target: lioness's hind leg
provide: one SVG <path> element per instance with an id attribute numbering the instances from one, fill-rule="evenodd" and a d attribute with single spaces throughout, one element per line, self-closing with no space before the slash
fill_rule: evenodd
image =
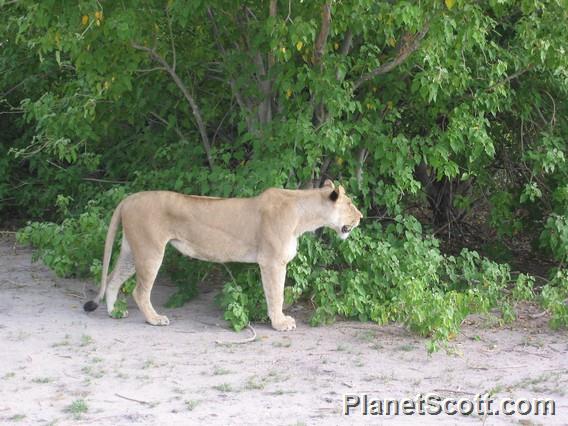
<path id="1" fill-rule="evenodd" d="M 158 314 L 152 306 L 150 298 L 152 288 L 159 269 L 162 262 L 164 253 L 163 252 L 151 258 L 141 259 L 136 258 L 136 265 L 137 283 L 133 292 L 133 296 L 140 310 L 144 315 L 147 322 L 152 325 L 169 325 L 169 320 L 166 316 Z"/>
<path id="2" fill-rule="evenodd" d="M 123 235 L 119 257 L 113 270 L 109 277 L 105 296 L 108 314 L 112 316 L 115 303 L 117 299 L 118 293 L 123 283 L 134 274 L 135 270 L 134 261 L 129 244 L 125 237 Z M 122 319 L 128 315 L 128 311 L 122 312 Z"/>

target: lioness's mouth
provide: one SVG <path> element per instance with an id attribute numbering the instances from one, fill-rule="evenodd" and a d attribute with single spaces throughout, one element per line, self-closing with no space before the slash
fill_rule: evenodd
<path id="1" fill-rule="evenodd" d="M 354 228 L 351 226 L 345 225 L 341 228 L 341 232 L 344 233 L 348 233 Z"/>

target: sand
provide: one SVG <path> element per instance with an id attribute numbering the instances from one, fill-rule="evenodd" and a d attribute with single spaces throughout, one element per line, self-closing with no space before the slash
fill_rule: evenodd
<path id="1" fill-rule="evenodd" d="M 530 319 L 539 308 L 532 305 L 519 306 L 519 320 L 510 326 L 500 326 L 490 317 L 471 317 L 465 321 L 462 332 L 445 349 L 431 355 L 426 352 L 426 340 L 397 325 L 382 326 L 346 321 L 315 328 L 308 325 L 309 310 L 300 304 L 288 310 L 297 320 L 297 331 L 283 333 L 275 331 L 265 324 L 253 324 L 257 335 L 255 342 L 237 345 L 219 345 L 216 341 L 241 340 L 251 335 L 250 329 L 237 333 L 230 330 L 214 300 L 220 286 L 203 287 L 198 297 L 179 309 L 165 309 L 162 304 L 175 289 L 160 277 L 151 297 L 158 312 L 167 314 L 172 324 L 164 328 L 147 325 L 131 299 L 128 319 L 109 319 L 104 308 L 87 315 L 81 305 L 97 291 L 94 283 L 75 279 L 59 279 L 40 262 L 31 263 L 32 250 L 5 238 L 0 241 L 0 424 L 182 425 L 189 424 L 225 425 L 236 424 L 285 425 L 455 423 L 486 424 L 568 424 L 568 341 L 566 331 L 554 332 L 547 327 L 546 316 Z M 432 392 L 443 398 L 473 398 L 477 393 L 491 392 L 498 398 L 553 398 L 556 403 L 556 416 L 404 415 L 363 416 L 358 408 L 349 416 L 343 416 L 345 394 L 368 394 L 370 398 L 408 398 Z"/>

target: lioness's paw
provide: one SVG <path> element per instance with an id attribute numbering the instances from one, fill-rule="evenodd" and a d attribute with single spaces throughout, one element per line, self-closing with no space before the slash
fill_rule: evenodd
<path id="1" fill-rule="evenodd" d="M 170 324 L 170 322 L 167 316 L 161 315 L 159 315 L 151 319 L 147 319 L 147 322 L 152 325 L 157 326 L 166 326 Z"/>
<path id="2" fill-rule="evenodd" d="M 272 327 L 277 330 L 280 331 L 290 331 L 295 329 L 296 327 L 295 319 L 289 316 L 283 316 L 282 318 L 276 321 L 272 321 Z"/>

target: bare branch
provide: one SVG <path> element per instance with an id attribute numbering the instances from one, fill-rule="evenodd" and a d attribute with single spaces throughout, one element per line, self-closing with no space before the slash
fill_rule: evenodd
<path id="1" fill-rule="evenodd" d="M 275 63 L 275 58 L 272 53 L 268 53 L 266 67 L 262 67 L 264 72 L 260 73 L 261 78 L 259 85 L 264 98 L 259 108 L 259 117 L 262 123 L 269 123 L 272 119 L 272 111 L 273 85 L 273 81 L 270 77 L 270 70 Z M 275 18 L 277 14 L 277 0 L 270 0 L 269 7 L 269 17 Z M 259 60 L 256 61 L 262 63 L 262 57 L 258 53 Z"/>
<path id="2" fill-rule="evenodd" d="M 277 0 L 270 0 L 269 11 L 269 16 L 271 17 L 275 17 L 277 13 Z"/>
<path id="3" fill-rule="evenodd" d="M 486 88 L 485 91 L 489 91 L 495 88 L 496 87 L 509 82 L 519 77 L 523 74 L 530 70 L 532 68 L 532 64 L 529 64 L 527 67 L 512 74 L 492 85 Z"/>
<path id="4" fill-rule="evenodd" d="M 321 187 L 322 186 L 324 181 L 327 176 L 326 175 L 330 165 L 331 165 L 331 159 L 329 155 L 325 157 L 319 172 L 320 176 L 319 181 L 315 182 L 317 188 Z"/>
<path id="5" fill-rule="evenodd" d="M 133 48 L 143 51 L 149 54 L 150 57 L 164 67 L 165 71 L 168 73 L 182 93 L 190 105 L 201 136 L 202 142 L 207 158 L 210 169 L 213 167 L 213 160 L 211 154 L 210 144 L 205 125 L 203 121 L 202 116 L 197 104 L 186 86 L 179 77 L 175 71 L 170 65 L 162 56 L 158 54 L 154 48 L 150 48 L 134 43 L 132 43 Z"/>
<path id="6" fill-rule="evenodd" d="M 349 29 L 345 34 L 340 50 L 340 54 L 342 55 L 346 55 L 348 54 L 351 47 L 352 46 L 353 34 L 351 29 Z"/>
<path id="7" fill-rule="evenodd" d="M 270 0 L 269 9 L 269 17 L 273 17 L 272 18 L 276 17 L 277 13 L 277 0 Z M 268 55 L 268 69 L 269 69 L 274 65 L 275 61 L 274 55 L 270 52 Z"/>
<path id="8" fill-rule="evenodd" d="M 329 33 L 331 20 L 331 2 L 327 1 L 322 7 L 321 18 L 321 26 L 319 34 L 318 34 L 314 48 L 314 53 L 312 61 L 315 66 L 321 68 L 323 55 L 324 53 L 325 47 Z M 327 115 L 325 105 L 320 101 L 316 99 L 313 95 L 311 100 L 314 105 L 314 116 L 316 127 L 320 127 L 327 119 Z"/>
<path id="9" fill-rule="evenodd" d="M 372 71 L 362 76 L 354 83 L 353 90 L 357 90 L 362 85 L 366 82 L 377 76 L 388 73 L 401 64 L 415 51 L 418 49 L 422 40 L 429 31 L 429 22 L 427 21 L 422 29 L 418 33 L 413 36 L 406 35 L 406 36 L 402 38 L 408 39 L 400 48 L 396 57 L 390 61 L 383 64 Z"/>
<path id="10" fill-rule="evenodd" d="M 135 72 L 140 73 L 148 73 L 156 71 L 166 71 L 166 69 L 164 67 L 160 66 L 158 67 L 149 68 L 145 69 L 136 69 Z"/>
<path id="11" fill-rule="evenodd" d="M 6 6 L 17 3 L 20 1 L 18 0 L 9 0 L 5 1 L 2 5 L 2 6 Z"/>
<path id="12" fill-rule="evenodd" d="M 352 45 L 353 35 L 353 34 L 350 28 L 345 34 L 339 53 L 345 57 L 348 53 Z M 340 71 L 338 68 L 336 71 L 336 80 L 340 80 Z"/>
<path id="13" fill-rule="evenodd" d="M 152 111 L 151 110 L 150 114 L 159 121 L 165 126 L 168 126 L 169 124 L 167 120 L 158 114 Z"/>
<path id="14" fill-rule="evenodd" d="M 26 82 L 29 78 L 28 76 L 21 81 L 5 92 L 1 94 L 0 93 L 0 97 L 4 98 L 5 97 L 13 91 L 15 90 Z"/>
<path id="15" fill-rule="evenodd" d="M 285 22 L 288 22 L 293 23 L 293 20 L 291 18 L 291 1 L 293 0 L 289 0 L 288 3 L 288 13 L 285 19 Z"/>
<path id="16" fill-rule="evenodd" d="M 152 111 L 151 110 L 150 114 L 165 126 L 167 127 L 169 124 L 167 120 L 156 113 Z M 177 126 L 172 127 L 174 128 L 173 129 L 181 140 L 186 140 L 187 138 L 186 137 Z"/>
<path id="17" fill-rule="evenodd" d="M 368 151 L 364 148 L 362 148 L 359 150 L 356 171 L 356 180 L 358 184 L 359 188 L 361 188 L 362 181 L 363 177 L 363 170 L 364 164 L 368 155 Z"/>
<path id="18" fill-rule="evenodd" d="M 228 81 L 239 107 L 244 111 L 250 111 L 250 102 L 244 98 L 238 89 L 235 80 L 230 77 Z M 207 11 L 213 26 L 213 30 L 216 42 L 223 56 L 226 57 L 226 52 L 220 39 L 219 30 L 212 11 L 208 6 Z"/>
<path id="19" fill-rule="evenodd" d="M 320 31 L 316 40 L 314 52 L 314 57 L 313 61 L 315 65 L 320 65 L 323 55 L 325 46 L 329 32 L 331 19 L 331 2 L 326 2 L 322 7 L 322 11 L 321 16 L 322 18 Z"/>
<path id="20" fill-rule="evenodd" d="M 231 103 L 231 107 L 228 109 L 227 110 L 223 117 L 220 121 L 218 126 L 213 135 L 211 143 L 213 147 L 216 141 L 217 135 L 219 132 L 223 123 L 228 116 L 231 111 L 233 105 L 234 105 L 232 101 Z"/>
<path id="21" fill-rule="evenodd" d="M 266 69 L 265 67 L 263 58 L 260 52 L 257 51 L 254 56 L 253 59 L 257 69 L 258 77 L 259 82 L 262 82 L 263 79 L 266 75 Z"/>
<path id="22" fill-rule="evenodd" d="M 88 181 L 97 182 L 101 183 L 120 184 L 127 184 L 131 182 L 126 181 L 112 180 L 93 178 L 85 177 L 81 180 Z"/>
<path id="23" fill-rule="evenodd" d="M 489 92 L 499 86 L 507 83 L 519 77 L 530 70 L 532 68 L 532 64 L 529 64 L 526 68 L 522 69 L 489 86 L 482 91 L 485 92 Z M 470 92 L 459 97 L 454 100 L 454 103 L 458 103 L 466 99 L 470 99 L 474 97 L 477 92 L 470 90 Z"/>
<path id="24" fill-rule="evenodd" d="M 261 123 L 269 123 L 272 119 L 272 110 L 271 106 L 272 90 L 272 82 L 268 76 L 266 68 L 262 56 L 260 52 L 256 52 L 253 59 L 257 69 L 257 76 L 259 90 L 262 95 L 262 99 L 258 107 L 258 118 Z"/>
<path id="25" fill-rule="evenodd" d="M 258 20 L 258 19 L 252 10 L 247 6 L 244 7 L 245 13 L 245 14 L 251 17 L 256 20 Z"/>
<path id="26" fill-rule="evenodd" d="M 550 122 L 550 127 L 553 128 L 556 122 L 556 104 L 554 99 L 551 94 L 547 91 L 545 89 L 545 92 L 548 96 L 550 99 L 552 103 L 552 109 L 553 107 L 552 116 Z"/>
<path id="27" fill-rule="evenodd" d="M 168 7 L 166 7 L 166 12 L 168 20 L 168 26 L 171 45 L 171 46 L 173 57 L 172 69 L 175 71 L 176 69 L 176 52 L 171 22 L 171 17 L 169 13 Z"/>

